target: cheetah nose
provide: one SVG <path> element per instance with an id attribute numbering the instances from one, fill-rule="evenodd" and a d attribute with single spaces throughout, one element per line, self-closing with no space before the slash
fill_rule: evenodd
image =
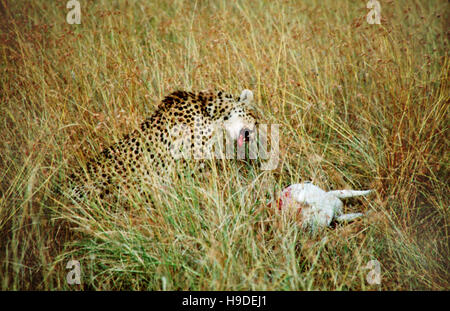
<path id="1" fill-rule="evenodd" d="M 240 137 L 242 137 L 243 138 L 245 142 L 249 142 L 250 138 L 250 135 L 252 131 L 251 130 L 247 128 L 243 128 L 240 132 Z"/>
<path id="2" fill-rule="evenodd" d="M 247 143 L 249 140 L 249 131 L 244 131 L 244 138 Z"/>

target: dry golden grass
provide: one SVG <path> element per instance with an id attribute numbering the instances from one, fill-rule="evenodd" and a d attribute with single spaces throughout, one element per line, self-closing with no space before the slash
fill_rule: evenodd
<path id="1" fill-rule="evenodd" d="M 371 25 L 366 22 L 366 1 L 188 1 L 82 1 L 81 25 L 66 24 L 66 1 L 0 1 L 0 144 L 0 272 L 2 289 L 58 289 L 325 290 L 449 290 L 449 112 L 448 1 L 381 1 L 382 25 Z M 212 167 L 208 176 L 176 181 L 172 189 L 148 189 L 157 205 L 149 212 L 138 195 L 130 194 L 131 207 L 109 206 L 95 200 L 85 204 L 74 204 L 52 190 L 68 172 L 139 124 L 169 92 L 178 89 L 196 90 L 220 88 L 237 94 L 246 87 L 254 91 L 263 122 L 280 124 L 280 161 L 277 170 L 261 172 L 255 166 L 233 161 Z M 302 180 L 311 180 L 324 189 L 375 188 L 376 194 L 347 206 L 348 211 L 371 211 L 369 217 L 349 225 L 325 230 L 320 237 L 311 237 L 302 232 L 293 220 L 285 219 L 265 207 L 271 191 Z M 66 284 L 66 264 L 71 258 L 81 261 L 83 284 L 75 286 Z M 380 285 L 367 284 L 365 265 L 374 258 L 381 263 L 382 281 Z"/>

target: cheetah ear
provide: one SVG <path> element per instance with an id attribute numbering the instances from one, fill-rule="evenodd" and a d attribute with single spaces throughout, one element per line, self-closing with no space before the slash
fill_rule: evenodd
<path id="1" fill-rule="evenodd" d="M 239 102 L 241 102 L 245 104 L 250 104 L 253 100 L 253 92 L 247 89 L 244 89 L 241 94 L 239 98 Z"/>

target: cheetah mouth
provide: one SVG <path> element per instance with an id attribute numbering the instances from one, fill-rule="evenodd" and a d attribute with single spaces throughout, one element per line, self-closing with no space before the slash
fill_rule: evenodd
<path id="1" fill-rule="evenodd" d="M 240 147 L 244 144 L 244 142 L 247 143 L 250 141 L 250 135 L 252 132 L 251 130 L 247 128 L 243 128 L 243 130 L 242 128 L 239 134 L 238 141 L 239 148 Z"/>

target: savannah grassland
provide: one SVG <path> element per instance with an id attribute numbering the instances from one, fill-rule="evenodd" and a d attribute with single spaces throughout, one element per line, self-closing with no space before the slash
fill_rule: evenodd
<path id="1" fill-rule="evenodd" d="M 159 290 L 449 290 L 449 27 L 449 5 L 447 1 L 381 1 L 381 26 L 366 23 L 366 1 L 81 1 L 81 25 L 66 24 L 66 1 L 1 1 L 0 49 L 0 283 L 3 290 L 109 289 Z M 205 176 L 175 179 L 172 187 L 148 187 L 155 204 L 149 211 L 140 195 L 130 192 L 127 206 L 112 206 L 95 198 L 78 204 L 55 190 L 72 170 L 133 129 L 156 109 L 159 100 L 173 90 L 222 89 L 237 95 L 245 88 L 253 90 L 261 123 L 280 124 L 280 158 L 276 170 L 260 171 L 257 163 L 234 161 L 212 164 Z M 347 202 L 345 212 L 368 211 L 368 217 L 347 225 L 327 229 L 318 236 L 308 236 L 290 217 L 276 213 L 266 206 L 273 193 L 290 184 L 310 180 L 325 189 L 376 189 L 375 195 Z M 66 284 L 66 263 L 73 258 L 80 262 L 82 273 L 81 285 Z M 380 262 L 382 279 L 379 285 L 367 283 L 365 265 L 374 258 Z"/>

